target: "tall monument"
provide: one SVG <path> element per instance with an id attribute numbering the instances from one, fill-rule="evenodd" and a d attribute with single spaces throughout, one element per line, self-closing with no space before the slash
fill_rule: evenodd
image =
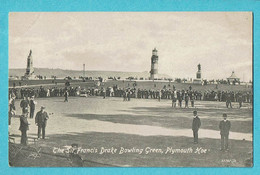
<path id="1" fill-rule="evenodd" d="M 158 57 L 156 48 L 154 48 L 153 52 L 152 50 L 151 64 L 150 79 L 150 80 L 154 80 L 154 79 L 158 78 Z"/>
<path id="2" fill-rule="evenodd" d="M 196 79 L 193 80 L 193 83 L 196 84 L 202 84 L 202 80 L 201 71 L 201 64 L 199 64 L 197 65 L 198 69 L 198 70 L 196 74 Z"/>
<path id="3" fill-rule="evenodd" d="M 35 78 L 33 64 L 32 51 L 31 49 L 27 59 L 27 65 L 26 72 L 24 77 L 27 79 L 34 79 Z"/>
<path id="4" fill-rule="evenodd" d="M 196 74 L 196 78 L 199 79 L 201 79 L 201 66 L 202 65 L 198 64 L 198 70 Z"/>
<path id="5" fill-rule="evenodd" d="M 83 79 L 85 76 L 85 64 L 83 64 Z"/>

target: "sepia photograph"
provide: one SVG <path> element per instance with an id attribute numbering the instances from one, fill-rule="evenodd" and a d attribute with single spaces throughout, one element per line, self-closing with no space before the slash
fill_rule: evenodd
<path id="1" fill-rule="evenodd" d="M 10 12 L 8 22 L 9 51 L 8 94 L 9 105 L 8 112 L 8 154 L 10 167 L 253 167 L 253 115 L 253 12 L 247 12 Z"/>

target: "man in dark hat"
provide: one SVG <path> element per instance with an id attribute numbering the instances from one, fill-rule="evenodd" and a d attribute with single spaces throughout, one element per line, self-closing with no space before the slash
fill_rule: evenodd
<path id="1" fill-rule="evenodd" d="M 231 95 L 228 91 L 226 98 L 226 106 L 228 109 L 230 105 L 230 108 L 232 108 L 231 99 Z"/>
<path id="2" fill-rule="evenodd" d="M 28 108 L 25 108 L 22 115 L 20 117 L 20 125 L 19 129 L 21 132 L 21 144 L 26 145 L 27 145 L 27 130 L 29 130 L 29 124 L 27 119 L 28 115 Z"/>
<path id="3" fill-rule="evenodd" d="M 220 123 L 219 126 L 221 138 L 221 148 L 222 152 L 224 150 L 228 151 L 228 143 L 229 131 L 231 127 L 231 122 L 227 120 L 227 114 L 223 114 L 223 119 Z"/>
<path id="4" fill-rule="evenodd" d="M 30 110 L 30 118 L 33 118 L 34 116 L 34 114 L 36 102 L 34 99 L 34 96 L 32 96 L 29 102 Z"/>
<path id="5" fill-rule="evenodd" d="M 64 94 L 65 98 L 64 102 L 68 102 L 69 93 L 67 89 L 66 89 Z"/>
<path id="6" fill-rule="evenodd" d="M 238 95 L 238 100 L 237 100 L 239 104 L 239 108 L 243 107 L 242 106 L 243 101 L 243 97 L 242 93 L 239 92 Z"/>
<path id="7" fill-rule="evenodd" d="M 175 95 L 173 91 L 172 102 L 172 107 L 175 108 L 176 108 L 176 100 L 177 102 Z"/>
<path id="8" fill-rule="evenodd" d="M 197 111 L 193 111 L 193 114 L 194 118 L 193 116 L 192 128 L 193 132 L 194 142 L 196 145 L 198 142 L 198 131 L 201 125 L 201 123 L 200 119 L 197 114 Z"/>
<path id="9" fill-rule="evenodd" d="M 186 91 L 184 96 L 185 104 L 185 108 L 189 108 L 188 105 L 189 100 L 189 96 L 187 92 Z"/>
<path id="10" fill-rule="evenodd" d="M 20 106 L 22 109 L 22 115 L 25 111 L 26 108 L 27 110 L 29 106 L 29 102 L 27 98 L 26 97 L 25 95 L 23 98 L 23 100 L 21 100 L 20 105 Z"/>
<path id="11" fill-rule="evenodd" d="M 178 89 L 177 93 L 177 97 L 179 104 L 180 109 L 182 106 L 182 96 L 180 91 Z"/>
<path id="12" fill-rule="evenodd" d="M 43 106 L 41 106 L 41 110 L 38 112 L 37 113 L 35 119 L 35 123 L 38 127 L 38 139 L 39 139 L 41 135 L 41 131 L 42 133 L 42 138 L 45 139 L 45 130 L 47 123 L 47 119 L 48 121 L 49 117 L 46 111 L 45 112 L 45 107 Z"/>
<path id="13" fill-rule="evenodd" d="M 192 107 L 194 107 L 194 93 L 192 92 L 190 96 L 191 106 Z"/>

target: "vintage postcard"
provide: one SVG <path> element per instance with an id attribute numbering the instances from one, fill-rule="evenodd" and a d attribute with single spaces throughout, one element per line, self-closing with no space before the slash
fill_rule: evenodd
<path id="1" fill-rule="evenodd" d="M 9 139 L 9 166 L 14 167 L 253 167 L 253 162 L 253 54 L 253 12 L 10 12 L 9 17 Z"/>

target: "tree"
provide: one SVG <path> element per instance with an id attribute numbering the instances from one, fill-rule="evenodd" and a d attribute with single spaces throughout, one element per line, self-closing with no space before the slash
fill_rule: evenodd
<path id="1" fill-rule="evenodd" d="M 181 79 L 180 78 L 176 78 L 175 80 L 177 83 L 181 83 Z"/>
<path id="2" fill-rule="evenodd" d="M 183 78 L 182 81 L 184 83 L 186 83 L 187 79 Z"/>

